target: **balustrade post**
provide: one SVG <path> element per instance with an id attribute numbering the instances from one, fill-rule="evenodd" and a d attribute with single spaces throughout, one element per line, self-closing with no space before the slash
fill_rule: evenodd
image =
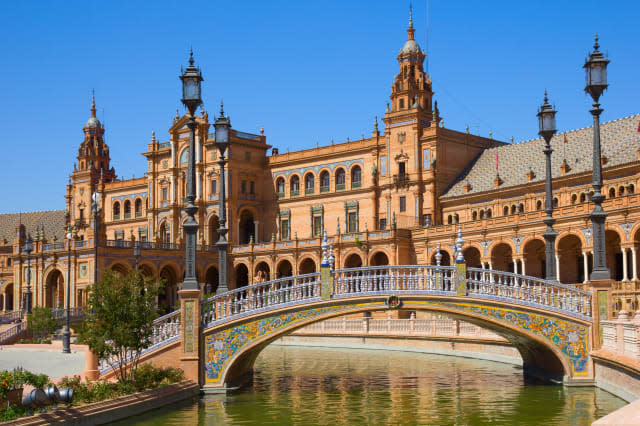
<path id="1" fill-rule="evenodd" d="M 186 378 L 201 384 L 200 375 L 200 346 L 201 316 L 200 289 L 183 289 L 178 292 L 181 308 L 180 316 L 181 338 L 180 359 Z"/>
<path id="2" fill-rule="evenodd" d="M 412 335 L 415 331 L 415 322 L 416 316 L 415 312 L 411 311 L 409 321 L 409 325 L 410 333 L 412 333 Z"/>
<path id="3" fill-rule="evenodd" d="M 624 330 L 624 325 L 628 323 L 629 319 L 629 313 L 625 310 L 619 311 L 615 326 L 616 332 L 616 353 L 620 355 L 625 355 Z"/>

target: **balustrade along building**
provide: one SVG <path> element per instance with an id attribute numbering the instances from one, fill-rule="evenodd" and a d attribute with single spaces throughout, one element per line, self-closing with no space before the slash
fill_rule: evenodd
<path id="1" fill-rule="evenodd" d="M 226 189 L 229 289 L 241 288 L 255 282 L 320 271 L 322 235 L 326 229 L 337 269 L 381 265 L 433 265 L 438 246 L 442 265 L 453 265 L 458 226 L 464 237 L 463 255 L 469 268 L 482 268 L 542 278 L 545 270 L 544 211 L 545 168 L 542 138 L 510 143 L 447 128 L 433 96 L 433 83 L 423 67 L 426 55 L 414 38 L 413 22 L 409 23 L 407 39 L 397 54 L 398 72 L 391 80 L 390 101 L 378 120 L 377 116 L 361 139 L 283 153 L 269 144 L 262 129 L 256 134 L 230 128 L 226 182 L 221 181 L 212 122 L 207 111 L 198 112 L 195 143 L 197 220 L 199 224 L 196 272 L 203 293 L 215 293 L 218 286 L 218 258 L 219 198 L 222 185 Z M 143 178 L 119 179 L 104 138 L 105 126 L 97 119 L 94 99 L 65 192 L 65 210 L 0 215 L 0 310 L 21 310 L 28 285 L 33 294 L 33 305 L 59 307 L 64 304 L 68 270 L 70 274 L 70 306 L 85 306 L 89 285 L 107 269 L 124 271 L 139 267 L 143 274 L 164 279 L 166 288 L 159 302 L 168 312 L 180 306 L 178 292 L 185 271 L 183 230 L 189 137 L 188 116 L 175 115 L 166 138 L 153 133 L 143 153 L 147 166 Z M 603 306 L 612 317 L 619 310 L 635 311 L 638 306 L 638 262 L 640 238 L 640 197 L 636 191 L 640 177 L 640 113 L 601 124 L 604 207 L 606 213 L 606 261 L 612 280 Z M 593 127 L 557 133 L 551 140 L 555 229 L 558 233 L 555 244 L 557 282 L 585 287 L 592 267 L 593 239 L 591 233 Z M 24 250 L 29 234 L 33 240 L 31 253 Z M 67 227 L 71 227 L 73 239 L 66 239 Z"/>

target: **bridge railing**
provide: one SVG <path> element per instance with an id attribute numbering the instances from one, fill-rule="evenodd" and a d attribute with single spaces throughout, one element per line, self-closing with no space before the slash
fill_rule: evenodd
<path id="1" fill-rule="evenodd" d="M 418 265 L 402 265 L 400 266 L 378 266 L 342 269 L 334 271 L 334 295 L 348 295 L 360 293 L 377 293 L 411 291 L 455 292 L 455 286 L 453 280 L 454 266 Z"/>
<path id="2" fill-rule="evenodd" d="M 201 312 L 203 326 L 220 320 L 232 318 L 249 312 L 277 307 L 282 305 L 300 303 L 320 297 L 320 273 L 313 273 L 291 277 L 287 277 L 243 287 L 203 300 Z"/>
<path id="3" fill-rule="evenodd" d="M 469 295 L 502 299 L 520 302 L 524 304 L 536 305 L 572 314 L 578 314 L 588 317 L 592 317 L 592 293 L 572 286 L 527 276 L 506 272 L 474 268 L 467 268 L 467 290 Z"/>
<path id="4" fill-rule="evenodd" d="M 17 321 L 21 319 L 23 315 L 23 311 L 21 310 L 14 310 L 16 311 L 11 311 L 0 314 L 0 324 L 6 324 L 11 323 Z"/>
<path id="5" fill-rule="evenodd" d="M 58 323 L 60 323 L 65 320 L 66 316 L 66 309 L 62 308 L 58 309 L 51 309 L 52 318 Z M 84 307 L 73 307 L 69 309 L 69 313 L 70 319 L 75 319 L 84 317 Z"/>
<path id="6" fill-rule="evenodd" d="M 0 333 L 0 345 L 1 345 L 10 340 L 23 333 L 27 331 L 27 322 L 20 322 L 6 329 Z"/>

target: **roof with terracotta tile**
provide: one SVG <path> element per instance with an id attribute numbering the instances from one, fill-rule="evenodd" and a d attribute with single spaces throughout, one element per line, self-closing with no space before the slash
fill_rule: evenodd
<path id="1" fill-rule="evenodd" d="M 25 224 L 26 232 L 34 237 L 38 227 L 43 226 L 45 238 L 50 241 L 55 237 L 58 241 L 62 241 L 64 237 L 65 217 L 65 210 L 53 210 L 49 211 L 45 211 L 7 214 L 0 214 L 0 244 L 2 244 L 1 239 L 6 238 L 11 245 L 16 235 L 16 229 L 20 223 Z"/>
<path id="2" fill-rule="evenodd" d="M 474 194 L 487 191 L 495 190 L 494 182 L 496 175 L 496 153 L 498 157 L 499 175 L 503 182 L 499 187 L 500 189 L 543 181 L 545 177 L 545 164 L 543 150 L 544 142 L 542 138 L 500 146 L 484 150 L 473 163 L 441 197 L 446 198 Z M 607 161 L 604 168 L 637 161 L 640 144 L 640 114 L 630 116 L 601 124 L 601 150 Z M 570 169 L 564 176 L 582 173 L 592 170 L 593 127 L 588 127 L 557 134 L 551 139 L 551 146 L 554 151 L 552 155 L 552 174 L 554 178 L 561 175 L 561 166 L 565 157 Z M 536 176 L 530 181 L 527 180 L 527 174 L 531 169 Z M 472 188 L 467 193 L 464 187 L 468 182 Z"/>

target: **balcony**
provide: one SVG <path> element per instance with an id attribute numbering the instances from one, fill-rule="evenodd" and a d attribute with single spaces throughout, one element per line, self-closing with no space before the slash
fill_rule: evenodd
<path id="1" fill-rule="evenodd" d="M 394 185 L 399 186 L 407 185 L 409 181 L 409 175 L 407 174 L 395 174 L 397 175 L 393 175 L 393 177 Z"/>

